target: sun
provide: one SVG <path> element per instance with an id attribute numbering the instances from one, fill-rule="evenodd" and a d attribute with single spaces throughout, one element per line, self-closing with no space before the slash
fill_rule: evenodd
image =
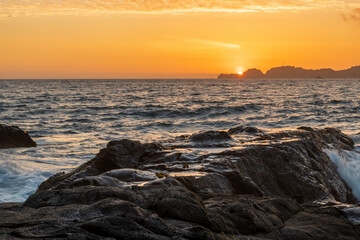
<path id="1" fill-rule="evenodd" d="M 240 66 L 236 68 L 236 71 L 238 75 L 243 75 L 244 71 L 244 68 Z"/>

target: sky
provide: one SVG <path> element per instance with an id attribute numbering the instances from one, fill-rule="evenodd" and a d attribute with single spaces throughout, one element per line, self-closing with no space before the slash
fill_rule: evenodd
<path id="1" fill-rule="evenodd" d="M 33 79 L 60 78 L 206 78 L 215 77 L 220 73 L 228 73 L 241 72 L 249 68 L 258 68 L 264 71 L 276 66 L 290 65 L 313 69 L 330 67 L 336 70 L 344 69 L 360 64 L 360 0 L 354 0 L 179 0 L 0 0 L 0 79 L 29 78 Z"/>

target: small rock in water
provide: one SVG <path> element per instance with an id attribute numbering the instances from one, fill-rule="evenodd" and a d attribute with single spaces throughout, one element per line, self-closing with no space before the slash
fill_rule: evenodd
<path id="1" fill-rule="evenodd" d="M 232 128 L 228 130 L 228 132 L 230 135 L 243 133 L 252 134 L 262 134 L 263 132 L 259 129 L 255 127 L 250 127 L 239 126 Z"/>
<path id="2" fill-rule="evenodd" d="M 312 132 L 314 132 L 314 129 L 310 127 L 302 126 L 297 128 L 298 130 L 302 130 Z"/>
<path id="3" fill-rule="evenodd" d="M 2 124 L 0 124 L 0 148 L 8 148 L 29 147 L 36 147 L 37 145 L 31 138 L 28 133 L 27 133 L 16 126 L 9 126 Z"/>
<path id="4" fill-rule="evenodd" d="M 184 169 L 188 169 L 189 168 L 189 164 L 185 164 L 187 163 L 183 164 L 183 167 Z"/>
<path id="5" fill-rule="evenodd" d="M 232 139 L 228 132 L 224 131 L 205 131 L 207 132 L 195 133 L 197 134 L 193 134 L 188 138 L 192 141 L 198 142 L 213 141 L 228 141 L 232 140 Z"/>
<path id="6" fill-rule="evenodd" d="M 156 175 L 158 178 L 163 178 L 168 176 L 168 174 L 166 173 L 157 172 Z"/>

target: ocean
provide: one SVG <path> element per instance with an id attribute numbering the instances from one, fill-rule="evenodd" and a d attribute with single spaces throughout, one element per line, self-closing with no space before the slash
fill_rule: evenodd
<path id="1" fill-rule="evenodd" d="M 347 157 L 330 153 L 338 166 L 340 172 L 345 179 L 360 190 L 358 184 L 360 177 L 360 80 L 339 79 L 333 80 L 254 80 L 172 79 L 162 80 L 0 80 L 0 123 L 15 125 L 28 132 L 38 144 L 38 148 L 0 149 L 0 202 L 21 202 L 36 191 L 38 185 L 56 172 L 69 170 L 90 159 L 111 140 L 124 138 L 146 142 L 157 142 L 167 144 L 177 137 L 207 130 L 225 130 L 240 125 L 257 127 L 265 131 L 274 131 L 286 129 L 295 129 L 300 126 L 321 127 L 335 127 L 352 137 L 356 144 L 356 151 Z M 230 146 L 218 146 L 201 151 L 231 148 L 242 143 L 234 141 Z"/>

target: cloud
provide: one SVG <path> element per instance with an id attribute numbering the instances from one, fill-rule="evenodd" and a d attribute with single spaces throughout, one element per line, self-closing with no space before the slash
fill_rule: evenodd
<path id="1" fill-rule="evenodd" d="M 230 13 L 253 12 L 274 12 L 288 10 L 296 10 L 319 8 L 326 8 L 330 6 L 338 6 L 344 4 L 344 0 L 0 0 L 0 16 L 6 16 L 53 15 L 90 15 L 115 13 L 138 13 L 161 14 L 179 14 L 191 12 L 226 12 Z"/>
<path id="2" fill-rule="evenodd" d="M 360 23 L 360 8 L 355 8 L 350 12 L 345 14 L 341 14 L 341 15 L 345 22 L 349 22 L 349 21 L 353 22 L 357 22 Z"/>
<path id="3" fill-rule="evenodd" d="M 183 39 L 187 42 L 204 45 L 211 47 L 220 48 L 240 48 L 240 45 L 236 44 L 221 42 L 208 40 L 193 38 L 186 38 L 188 39 Z"/>

